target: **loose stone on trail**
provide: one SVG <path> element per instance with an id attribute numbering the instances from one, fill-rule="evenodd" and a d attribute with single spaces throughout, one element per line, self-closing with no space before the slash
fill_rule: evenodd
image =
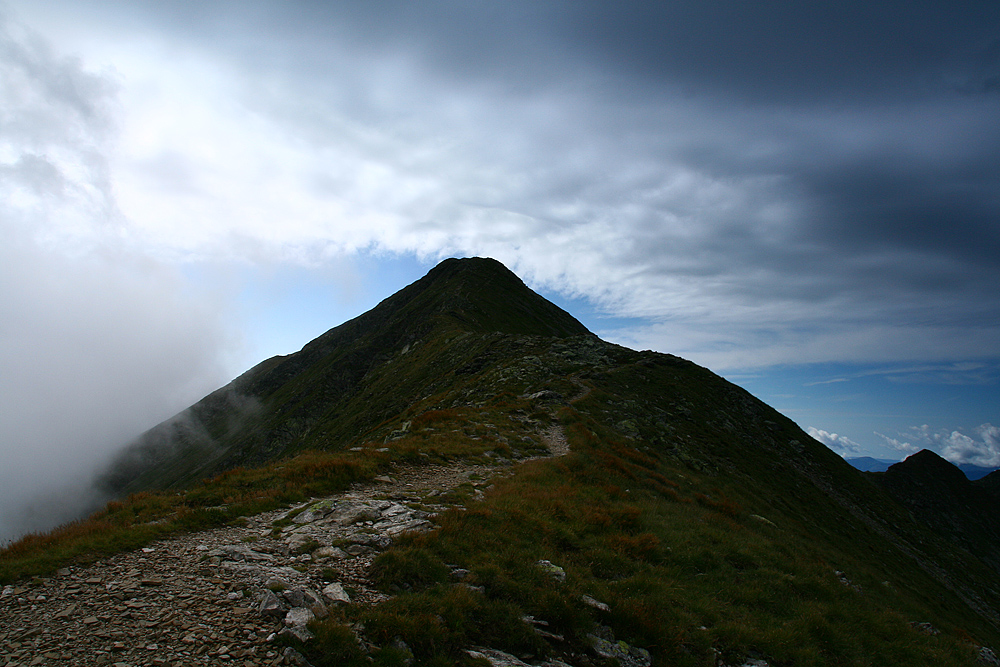
<path id="1" fill-rule="evenodd" d="M 442 502 L 449 490 L 474 480 L 481 485 L 488 479 L 513 472 L 507 465 L 459 463 L 448 465 L 401 466 L 369 484 L 358 484 L 344 493 L 247 518 L 244 524 L 178 536 L 86 565 L 62 568 L 49 577 L 0 588 L 0 634 L 8 627 L 6 643 L 0 643 L 0 665 L 31 665 L 53 661 L 69 666 L 229 664 L 240 665 L 309 664 L 299 652 L 273 644 L 280 635 L 306 642 L 313 638 L 306 625 L 313 618 L 325 617 L 333 605 L 376 604 L 386 599 L 367 578 L 373 559 L 404 533 L 433 530 L 436 514 L 455 506 Z"/>

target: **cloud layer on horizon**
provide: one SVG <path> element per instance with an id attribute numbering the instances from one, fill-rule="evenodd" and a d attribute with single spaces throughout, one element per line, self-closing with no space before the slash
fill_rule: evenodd
<path id="1" fill-rule="evenodd" d="M 879 433 L 875 433 L 891 448 L 908 456 L 923 449 L 928 449 L 938 452 L 942 457 L 955 464 L 969 464 L 989 468 L 1000 467 L 1000 427 L 986 423 L 972 429 L 972 436 L 959 430 L 933 429 L 927 425 L 915 426 L 892 437 Z"/>

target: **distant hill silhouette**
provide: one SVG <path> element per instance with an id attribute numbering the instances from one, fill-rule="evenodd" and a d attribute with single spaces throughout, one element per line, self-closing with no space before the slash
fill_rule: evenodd
<path id="1" fill-rule="evenodd" d="M 993 473 L 974 482 L 969 480 L 963 471 L 934 452 L 925 449 L 892 466 L 885 472 L 875 476 L 875 481 L 911 512 L 915 519 L 987 562 L 1000 573 L 1000 502 L 997 497 L 998 475 Z"/>
<path id="2" fill-rule="evenodd" d="M 846 461 L 859 470 L 866 472 L 885 472 L 891 466 L 900 461 L 893 459 L 879 459 L 865 456 L 867 457 L 859 457 L 845 458 Z M 964 463 L 957 466 L 966 476 L 970 480 L 977 480 L 995 472 L 997 468 L 979 466 L 971 464 Z"/>
<path id="3" fill-rule="evenodd" d="M 845 460 L 854 467 L 859 470 L 867 472 L 884 472 L 892 465 L 898 462 L 898 460 L 888 459 L 878 459 L 866 456 L 860 457 L 846 458 Z"/>

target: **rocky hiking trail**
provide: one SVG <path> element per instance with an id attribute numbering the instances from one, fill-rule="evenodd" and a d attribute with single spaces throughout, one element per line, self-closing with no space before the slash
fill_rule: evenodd
<path id="1" fill-rule="evenodd" d="M 437 514 L 459 504 L 446 502 L 445 493 L 464 484 L 471 484 L 473 502 L 496 478 L 513 473 L 515 463 L 499 458 L 488 465 L 459 462 L 448 465 L 397 465 L 390 473 L 336 495 L 249 517 L 244 525 L 197 532 L 159 541 L 133 552 L 118 554 L 86 566 L 63 567 L 55 575 L 4 587 L 0 593 L 0 666 L 69 665 L 113 665 L 117 667 L 148 665 L 255 665 L 307 664 L 295 650 L 273 643 L 283 633 L 308 640 L 307 622 L 338 604 L 376 604 L 388 596 L 375 590 L 366 576 L 375 556 L 402 533 L 432 530 Z M 541 436 L 552 457 L 569 452 L 563 429 L 555 424 Z M 485 655 L 494 663 L 498 656 Z"/>

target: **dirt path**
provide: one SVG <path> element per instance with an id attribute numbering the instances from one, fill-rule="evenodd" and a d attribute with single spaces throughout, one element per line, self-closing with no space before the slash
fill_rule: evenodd
<path id="1" fill-rule="evenodd" d="M 118 667 L 145 665 L 276 665 L 290 662 L 273 642 L 276 633 L 305 631 L 304 622 L 289 623 L 285 612 L 296 612 L 296 622 L 346 600 L 370 604 L 384 598 L 368 582 L 367 573 L 375 556 L 400 533 L 433 529 L 433 517 L 456 504 L 445 499 L 447 492 L 468 483 L 473 501 L 499 476 L 511 475 L 516 466 L 506 462 L 486 466 L 461 462 L 449 465 L 401 466 L 369 483 L 355 485 L 345 493 L 248 518 L 245 525 L 192 533 L 154 543 L 138 551 L 118 554 L 88 566 L 64 568 L 54 576 L 0 590 L 0 666 L 53 665 L 114 665 Z M 553 425 L 542 437 L 553 457 L 569 452 L 561 426 Z"/>
<path id="2" fill-rule="evenodd" d="M 573 384 L 577 386 L 580 391 L 575 395 L 567 400 L 571 404 L 572 404 L 584 399 L 591 393 L 592 388 L 575 375 L 573 375 L 568 378 Z"/>

